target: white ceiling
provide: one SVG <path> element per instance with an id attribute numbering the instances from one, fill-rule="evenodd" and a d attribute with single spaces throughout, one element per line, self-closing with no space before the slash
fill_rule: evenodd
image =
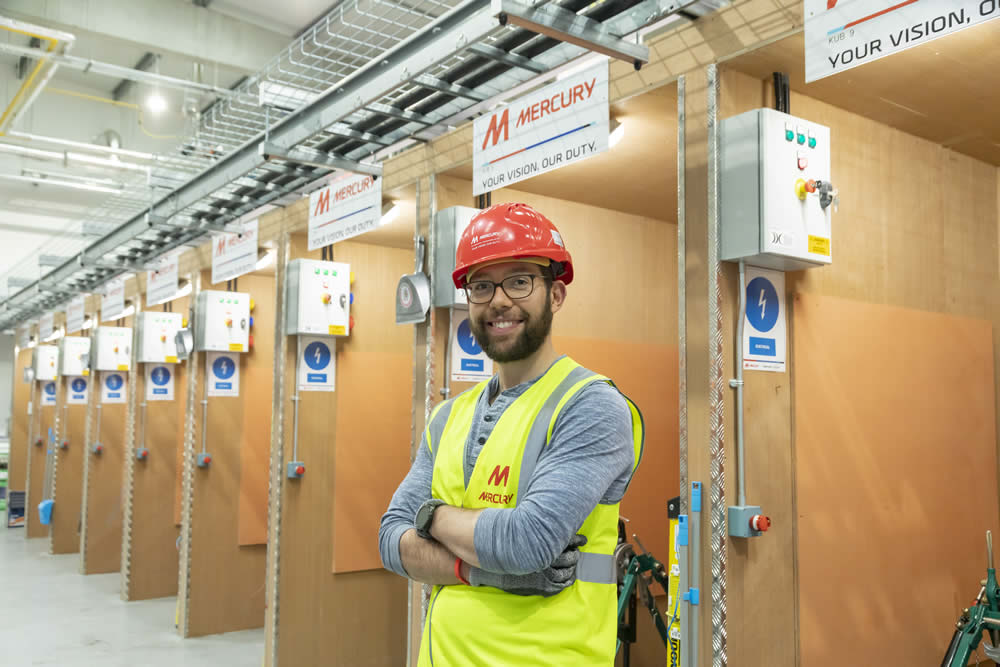
<path id="1" fill-rule="evenodd" d="M 76 36 L 70 55 L 133 68 L 148 51 L 160 55 L 155 71 L 168 76 L 191 80 L 200 75 L 201 82 L 229 89 L 244 76 L 257 72 L 298 34 L 330 11 L 332 0 L 211 0 L 206 8 L 196 7 L 192 0 L 89 0 L 85 3 L 45 2 L 38 0 L 0 0 L 0 15 L 38 25 L 70 32 Z M 213 100 L 211 96 L 163 88 L 158 91 L 168 99 L 168 112 L 156 115 L 136 110 L 114 105 L 106 101 L 121 79 L 61 68 L 12 129 L 50 137 L 92 143 L 107 129 L 120 134 L 123 148 L 152 153 L 171 154 L 184 136 L 194 133 L 196 119 L 181 112 L 185 102 L 203 108 Z M 86 241 L 79 236 L 79 216 L 98 207 L 112 195 L 54 186 L 0 180 L 0 277 L 21 259 L 26 266 L 43 245 L 47 254 L 73 251 Z M 0 175 L 22 176 L 26 170 L 49 172 L 50 178 L 65 174 L 115 180 L 127 178 L 128 172 L 41 160 L 0 152 Z M 0 112 L 11 102 L 23 82 L 14 75 L 18 57 L 0 53 Z M 141 105 L 152 89 L 148 84 L 136 84 L 122 102 Z M 0 30 L 0 41 L 27 47 L 29 38 Z M 30 143 L 33 148 L 61 151 L 62 147 Z M 53 237 L 25 233 L 26 225 Z M 7 294 L 7 286 L 0 279 L 0 299 Z M 17 142 L 9 137 L 1 137 L 0 142 Z M 230 39 L 230 43 L 218 43 L 220 36 Z"/>

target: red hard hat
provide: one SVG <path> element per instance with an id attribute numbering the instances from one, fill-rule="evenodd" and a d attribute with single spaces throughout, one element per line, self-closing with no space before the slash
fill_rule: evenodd
<path id="1" fill-rule="evenodd" d="M 506 203 L 492 206 L 478 213 L 471 221 L 458 241 L 456 255 L 456 267 L 453 273 L 453 280 L 456 287 L 460 289 L 464 287 L 469 270 L 476 265 L 507 260 L 513 261 L 526 258 L 545 258 L 559 264 L 561 268 L 556 267 L 556 279 L 568 284 L 574 279 L 572 260 L 557 229 L 550 220 L 530 206 L 520 203 Z"/>

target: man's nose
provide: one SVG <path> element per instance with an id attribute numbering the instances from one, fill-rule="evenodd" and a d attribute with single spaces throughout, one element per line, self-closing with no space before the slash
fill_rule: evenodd
<path id="1" fill-rule="evenodd" d="M 493 297 L 490 302 L 490 306 L 495 309 L 505 309 L 510 308 L 513 304 L 511 300 L 504 291 L 501 285 L 496 285 Z"/>

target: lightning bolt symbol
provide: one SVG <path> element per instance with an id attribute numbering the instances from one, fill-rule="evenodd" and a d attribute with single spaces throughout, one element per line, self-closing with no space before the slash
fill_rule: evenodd
<path id="1" fill-rule="evenodd" d="M 314 355 L 315 361 L 318 365 L 319 364 L 321 357 L 321 350 L 320 346 L 317 345 L 315 349 Z"/>
<path id="2" fill-rule="evenodd" d="M 762 288 L 760 295 L 758 304 L 761 309 L 761 316 L 763 317 L 765 313 L 766 309 L 766 304 L 767 300 L 765 296 L 765 292 Z"/>

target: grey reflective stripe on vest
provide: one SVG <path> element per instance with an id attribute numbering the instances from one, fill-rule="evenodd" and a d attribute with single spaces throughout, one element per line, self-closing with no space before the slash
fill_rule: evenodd
<path id="1" fill-rule="evenodd" d="M 609 584 L 617 584 L 617 575 L 613 555 L 582 552 L 576 568 L 576 580 L 592 583 Z"/>
<path id="2" fill-rule="evenodd" d="M 436 457 L 450 413 L 454 404 L 454 399 L 445 402 L 434 416 L 428 428 L 429 437 L 428 446 L 430 447 L 432 459 L 432 468 L 436 461 Z"/>
<path id="3" fill-rule="evenodd" d="M 598 374 L 584 367 L 580 366 L 573 369 L 555 389 L 547 399 L 534 420 L 526 442 L 520 470 L 516 501 L 524 497 L 529 483 L 541 453 L 547 441 L 548 427 L 559 403 L 569 390 L 580 381 Z"/>

